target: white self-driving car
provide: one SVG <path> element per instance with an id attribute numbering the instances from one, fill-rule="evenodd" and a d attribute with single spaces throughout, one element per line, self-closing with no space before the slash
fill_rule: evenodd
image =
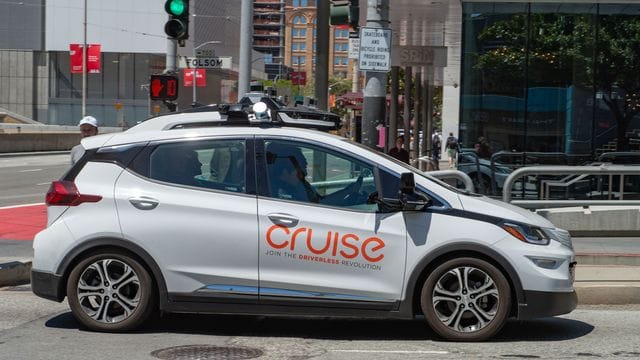
<path id="1" fill-rule="evenodd" d="M 509 318 L 526 319 L 569 313 L 578 304 L 573 285 L 574 254 L 569 234 L 531 212 L 470 193 L 464 193 L 391 158 L 340 137 L 309 128 L 327 128 L 337 125 L 324 122 L 287 123 L 230 109 L 226 117 L 209 113 L 173 114 L 149 120 L 122 133 L 84 138 L 85 155 L 47 192 L 48 226 L 35 237 L 31 287 L 36 295 L 60 302 L 66 297 L 75 318 L 87 328 L 102 331 L 127 331 L 140 325 L 153 311 L 176 312 L 382 317 L 410 319 L 423 314 L 427 324 L 444 339 L 475 342 L 494 336 Z"/>

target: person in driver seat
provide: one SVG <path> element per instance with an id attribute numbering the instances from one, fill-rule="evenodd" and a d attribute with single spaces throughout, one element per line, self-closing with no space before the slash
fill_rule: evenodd
<path id="1" fill-rule="evenodd" d="M 302 152 L 298 147 L 273 143 L 268 146 L 267 153 L 267 160 L 271 194 L 274 197 L 282 199 L 331 205 L 346 205 L 345 200 L 349 195 L 358 193 L 362 184 L 363 179 L 361 175 L 352 183 L 340 190 L 324 196 L 318 193 L 316 189 L 307 181 L 307 161 Z"/>

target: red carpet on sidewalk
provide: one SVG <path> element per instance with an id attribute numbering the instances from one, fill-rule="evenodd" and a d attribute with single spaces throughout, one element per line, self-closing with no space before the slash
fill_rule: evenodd
<path id="1" fill-rule="evenodd" d="M 35 234 L 42 230 L 46 227 L 47 217 L 47 212 L 45 204 L 38 204 L 34 205 L 20 206 L 4 208 L 0 208 L 0 240 L 33 240 Z"/>

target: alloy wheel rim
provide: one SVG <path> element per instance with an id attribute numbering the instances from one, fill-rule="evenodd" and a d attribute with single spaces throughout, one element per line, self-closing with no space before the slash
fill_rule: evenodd
<path id="1" fill-rule="evenodd" d="M 77 298 L 83 312 L 94 320 L 101 323 L 116 323 L 128 319 L 137 309 L 140 299 L 140 284 L 138 276 L 132 268 L 120 260 L 114 259 L 100 259 L 87 267 L 82 273 L 77 284 Z"/>
<path id="2" fill-rule="evenodd" d="M 445 325 L 454 331 L 466 333 L 479 331 L 489 325 L 497 314 L 500 304 L 499 292 L 493 279 L 485 272 L 475 267 L 465 266 L 451 269 L 440 277 L 434 287 L 432 294 L 433 308 L 439 320 Z"/>

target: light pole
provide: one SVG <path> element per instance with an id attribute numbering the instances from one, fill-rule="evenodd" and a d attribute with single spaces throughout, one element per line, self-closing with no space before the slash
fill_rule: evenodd
<path id="1" fill-rule="evenodd" d="M 198 61 L 194 62 L 193 70 L 192 83 L 192 106 L 196 107 L 195 106 L 197 97 L 196 87 L 197 75 L 197 62 Z M 193 48 L 193 57 L 196 58 L 196 50 L 197 50 L 206 45 L 211 44 L 219 44 L 222 42 L 220 41 L 207 41 Z"/>

